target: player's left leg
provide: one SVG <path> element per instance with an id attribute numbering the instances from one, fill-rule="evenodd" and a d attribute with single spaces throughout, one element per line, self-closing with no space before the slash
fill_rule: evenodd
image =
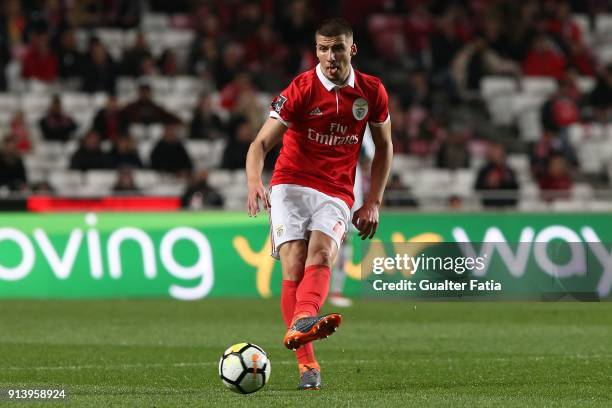
<path id="1" fill-rule="evenodd" d="M 295 240 L 284 243 L 279 249 L 279 255 L 281 262 L 282 272 L 281 301 L 281 312 L 287 329 L 291 328 L 296 302 L 296 294 L 298 286 L 302 279 L 307 255 L 307 241 L 303 240 Z M 319 370 L 319 366 L 316 360 L 312 343 L 308 343 L 298 348 L 295 352 L 298 363 L 300 374 L 311 368 Z"/>
<path id="2" fill-rule="evenodd" d="M 316 316 L 328 295 L 331 269 L 338 251 L 338 242 L 328 234 L 318 230 L 313 230 L 310 237 L 303 278 L 298 286 L 296 294 L 296 304 L 291 328 L 287 331 L 284 341 L 287 348 L 295 349 L 314 340 L 325 338 L 332 334 L 341 323 L 341 315 L 334 313 L 320 317 Z"/>

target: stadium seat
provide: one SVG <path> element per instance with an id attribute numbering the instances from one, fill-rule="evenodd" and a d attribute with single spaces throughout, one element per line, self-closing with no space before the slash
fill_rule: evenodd
<path id="1" fill-rule="evenodd" d="M 480 83 L 480 92 L 482 97 L 487 100 L 501 95 L 506 95 L 516 93 L 518 90 L 518 85 L 516 79 L 507 77 L 497 76 L 487 76 L 482 79 Z"/>
<path id="2" fill-rule="evenodd" d="M 94 31 L 94 35 L 100 39 L 104 45 L 108 48 L 116 48 L 123 49 L 126 45 L 124 39 L 123 31 L 119 29 L 109 28 L 99 28 Z"/>
<path id="3" fill-rule="evenodd" d="M 507 95 L 499 95 L 492 97 L 486 101 L 488 110 L 491 117 L 493 123 L 499 125 L 508 125 L 512 124 L 513 116 L 512 106 L 514 94 L 509 94 Z"/>
<path id="4" fill-rule="evenodd" d="M 175 52 L 181 49 L 186 49 L 190 47 L 194 39 L 195 35 L 193 30 L 176 29 L 164 30 L 164 38 L 163 42 L 165 47 L 174 50 Z"/>
<path id="5" fill-rule="evenodd" d="M 395 154 L 392 161 L 391 168 L 392 173 L 402 174 L 406 172 L 409 172 L 422 167 L 422 163 L 420 159 L 414 156 L 406 154 Z"/>
<path id="6" fill-rule="evenodd" d="M 95 190 L 97 188 L 106 190 L 111 188 L 115 184 L 117 177 L 117 172 L 114 170 L 91 170 L 86 172 L 85 179 L 85 184 Z"/>
<path id="7" fill-rule="evenodd" d="M 599 60 L 602 64 L 607 64 L 612 62 L 612 45 L 607 45 L 609 46 L 604 46 L 597 48 L 597 52 L 596 53 Z"/>
<path id="8" fill-rule="evenodd" d="M 117 81 L 117 91 L 120 97 L 128 95 L 135 95 L 137 88 L 137 82 L 134 78 L 126 77 L 119 77 Z"/>
<path id="9" fill-rule="evenodd" d="M 587 203 L 586 204 L 586 209 L 589 211 L 612 212 L 612 200 L 605 201 L 601 201 L 599 200 L 597 201 L 591 201 Z"/>
<path id="10" fill-rule="evenodd" d="M 216 169 L 210 171 L 208 177 L 208 182 L 210 186 L 217 189 L 221 189 L 230 184 L 231 184 L 233 176 L 232 172 L 227 170 Z"/>
<path id="11" fill-rule="evenodd" d="M 206 140 L 187 140 L 186 143 L 186 148 L 189 154 L 194 161 L 204 163 L 206 169 L 206 165 L 210 159 L 213 146 L 211 142 Z"/>
<path id="12" fill-rule="evenodd" d="M 521 139 L 525 141 L 535 141 L 539 139 L 542 133 L 539 110 L 544 101 L 543 97 L 532 94 L 523 93 L 513 97 L 513 112 L 517 119 Z"/>
<path id="13" fill-rule="evenodd" d="M 590 184 L 586 183 L 575 183 L 572 189 L 572 199 L 579 201 L 590 201 L 593 197 L 593 188 Z"/>
<path id="14" fill-rule="evenodd" d="M 555 212 L 561 212 L 582 211 L 586 208 L 586 204 L 581 201 L 573 200 L 554 200 L 550 205 L 550 209 Z"/>
<path id="15" fill-rule="evenodd" d="M 546 211 L 548 208 L 547 204 L 539 200 L 535 199 L 521 199 L 518 203 L 518 207 L 519 211 L 530 212 Z"/>
<path id="16" fill-rule="evenodd" d="M 183 94 L 198 95 L 201 89 L 201 81 L 196 78 L 187 76 L 177 76 L 179 77 L 169 79 L 170 86 L 174 93 Z"/>
<path id="17" fill-rule="evenodd" d="M 451 172 L 450 177 L 450 192 L 455 195 L 462 196 L 462 197 L 469 194 L 473 192 L 474 188 L 475 181 L 476 175 L 474 171 L 470 169 L 460 169 Z"/>
<path id="18" fill-rule="evenodd" d="M 42 117 L 44 113 L 49 108 L 51 101 L 51 95 L 38 95 L 27 93 L 22 96 L 21 103 L 22 101 L 22 109 L 28 118 L 32 118 L 36 121 Z"/>
<path id="19" fill-rule="evenodd" d="M 577 85 L 581 93 L 586 94 L 591 92 L 594 88 L 596 84 L 595 78 L 592 77 L 582 76 L 578 78 Z"/>
<path id="20" fill-rule="evenodd" d="M 612 14 L 598 14 L 595 18 L 595 30 L 598 35 L 606 36 L 612 33 Z"/>
<path id="21" fill-rule="evenodd" d="M 142 19 L 142 28 L 146 30 L 163 30 L 169 27 L 169 18 L 166 14 L 146 13 Z"/>
<path id="22" fill-rule="evenodd" d="M 81 171 L 65 170 L 54 170 L 49 173 L 49 183 L 55 188 L 59 194 L 73 195 L 83 187 L 84 183 L 84 175 Z"/>
<path id="23" fill-rule="evenodd" d="M 538 185 L 534 183 L 525 183 L 520 186 L 519 195 L 521 200 L 532 201 L 537 201 L 540 195 L 540 191 Z"/>
<path id="24" fill-rule="evenodd" d="M 522 79 L 521 87 L 524 93 L 535 96 L 546 97 L 551 95 L 557 91 L 558 86 L 556 80 L 552 78 L 546 77 L 526 77 Z"/>
<path id="25" fill-rule="evenodd" d="M 518 173 L 530 173 L 530 166 L 529 157 L 525 154 L 509 154 L 508 157 L 508 163 L 511 168 Z"/>
<path id="26" fill-rule="evenodd" d="M 178 181 L 172 182 L 168 181 L 152 185 L 147 191 L 150 195 L 169 196 L 179 196 L 183 194 L 186 188 L 185 183 Z"/>
<path id="27" fill-rule="evenodd" d="M 585 174 L 598 175 L 602 172 L 603 166 L 601 154 L 601 143 L 595 140 L 585 140 L 577 146 L 577 152 L 578 160 L 581 166 L 581 171 Z"/>
<path id="28" fill-rule="evenodd" d="M 133 170 L 133 175 L 135 183 L 138 188 L 144 189 L 148 189 L 157 184 L 161 182 L 161 177 L 156 171 L 143 169 Z"/>

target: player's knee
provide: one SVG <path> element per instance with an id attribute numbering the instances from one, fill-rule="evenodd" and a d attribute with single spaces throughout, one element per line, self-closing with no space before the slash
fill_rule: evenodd
<path id="1" fill-rule="evenodd" d="M 319 248 L 313 252 L 311 259 L 309 261 L 310 264 L 319 265 L 324 265 L 331 266 L 333 261 L 333 254 L 331 250 L 327 248 Z"/>
<path id="2" fill-rule="evenodd" d="M 283 278 L 287 280 L 291 280 L 296 281 L 300 280 L 303 274 L 304 270 L 304 262 L 293 261 L 285 264 L 285 266 L 283 269 Z"/>

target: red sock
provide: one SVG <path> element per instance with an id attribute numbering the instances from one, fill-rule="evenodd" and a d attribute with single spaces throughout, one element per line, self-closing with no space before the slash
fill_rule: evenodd
<path id="1" fill-rule="evenodd" d="M 316 316 L 328 295 L 331 271 L 329 267 L 325 265 L 310 265 L 305 268 L 304 275 L 297 289 L 296 296 L 296 303 L 293 318 L 300 316 Z"/>
<path id="2" fill-rule="evenodd" d="M 287 328 L 290 327 L 293 317 L 296 301 L 296 293 L 298 285 L 298 281 L 283 280 L 281 290 L 281 308 L 283 319 Z M 295 353 L 299 364 L 304 365 L 316 365 L 318 368 L 314 354 L 314 349 L 312 343 L 309 343 L 297 349 Z"/>

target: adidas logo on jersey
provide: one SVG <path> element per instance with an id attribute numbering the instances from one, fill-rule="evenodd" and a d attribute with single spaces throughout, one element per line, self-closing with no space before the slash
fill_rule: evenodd
<path id="1" fill-rule="evenodd" d="M 318 107 L 309 112 L 309 115 L 314 116 L 318 116 L 322 115 L 322 112 Z"/>

